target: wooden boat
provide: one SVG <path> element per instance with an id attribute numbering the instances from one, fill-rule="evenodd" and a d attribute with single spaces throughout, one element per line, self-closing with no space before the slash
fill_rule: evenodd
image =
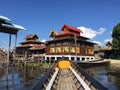
<path id="1" fill-rule="evenodd" d="M 68 60 L 60 60 L 62 61 L 58 61 L 45 75 L 40 81 L 33 89 L 34 90 L 109 90 L 101 84 L 96 80 L 93 78 L 88 74 L 81 68 L 76 65 L 70 61 Z"/>

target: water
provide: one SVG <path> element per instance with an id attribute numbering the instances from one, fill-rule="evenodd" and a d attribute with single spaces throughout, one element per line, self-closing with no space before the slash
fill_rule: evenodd
<path id="1" fill-rule="evenodd" d="M 49 69 L 41 68 L 40 66 L 38 67 L 28 67 L 19 66 L 15 67 L 11 67 L 7 68 L 9 67 L 1 68 L 0 71 L 0 90 L 32 90 L 33 87 L 37 84 L 47 71 Z M 118 68 L 114 68 L 110 65 L 99 65 L 101 66 L 96 66 L 88 67 L 88 65 L 86 69 L 84 66 L 84 69 L 92 76 L 96 79 L 102 84 L 108 88 L 110 90 L 120 90 L 120 69 Z"/>
<path id="2" fill-rule="evenodd" d="M 0 90 L 32 90 L 32 89 L 37 83 L 44 75 L 48 69 L 45 69 L 44 67 L 44 69 L 40 67 L 28 67 L 18 66 L 16 67 L 10 67 L 2 68 L 0 72 Z"/>
<path id="3" fill-rule="evenodd" d="M 84 67 L 85 70 L 93 77 L 106 87 L 110 90 L 120 90 L 120 68 L 113 68 L 112 65 L 108 64 L 110 65 L 106 64 L 108 65 L 93 66 L 92 66 L 88 68 Z"/>

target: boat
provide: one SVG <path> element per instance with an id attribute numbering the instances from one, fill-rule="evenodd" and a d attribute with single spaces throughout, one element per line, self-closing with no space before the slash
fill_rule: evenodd
<path id="1" fill-rule="evenodd" d="M 40 82 L 37 83 L 33 89 L 34 90 L 109 90 L 99 82 L 92 77 L 87 73 L 80 67 L 79 67 L 74 63 L 69 60 L 61 60 L 57 62 L 56 62 L 52 68 L 42 77 L 44 78 L 41 78 Z"/>

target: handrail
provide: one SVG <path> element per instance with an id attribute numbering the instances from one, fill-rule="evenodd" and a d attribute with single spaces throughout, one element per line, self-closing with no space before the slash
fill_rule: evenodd
<path id="1" fill-rule="evenodd" d="M 41 81 L 36 84 L 38 85 L 34 85 L 36 86 L 32 89 L 35 90 L 42 90 L 44 88 L 43 84 L 46 84 L 48 80 L 49 79 L 51 74 L 52 74 L 54 69 L 58 64 L 58 62 L 56 62 L 53 67 L 49 69 L 47 73 L 43 76 L 44 77 L 39 80 Z"/>
<path id="2" fill-rule="evenodd" d="M 79 67 L 75 64 L 71 63 L 73 67 L 77 68 L 78 72 L 81 72 L 82 75 L 85 76 L 86 79 L 89 80 L 92 84 L 92 86 L 93 84 L 96 89 L 97 87 L 97 90 L 108 90 L 108 89 L 95 79 L 86 72 L 80 67 Z"/>
<path id="3" fill-rule="evenodd" d="M 71 67 L 69 67 L 72 72 L 76 77 L 81 84 L 85 90 L 91 90 L 89 87 L 82 78 L 78 75 L 74 69 L 70 66 Z"/>
<path id="4" fill-rule="evenodd" d="M 59 70 L 59 68 L 55 68 L 55 72 L 51 79 L 46 88 L 46 90 L 51 90 L 51 88 L 54 82 Z"/>

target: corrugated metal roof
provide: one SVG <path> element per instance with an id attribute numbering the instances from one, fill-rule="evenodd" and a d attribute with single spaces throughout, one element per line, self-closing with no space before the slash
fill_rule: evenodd
<path id="1" fill-rule="evenodd" d="M 1 16 L 0 14 L 0 20 L 11 21 L 11 19 L 7 18 L 9 17 Z"/>
<path id="2" fill-rule="evenodd" d="M 15 34 L 19 31 L 17 30 L 27 30 L 25 28 L 19 25 L 13 24 L 11 20 L 8 18 L 4 16 L 0 16 L 0 32 L 6 33 Z"/>

